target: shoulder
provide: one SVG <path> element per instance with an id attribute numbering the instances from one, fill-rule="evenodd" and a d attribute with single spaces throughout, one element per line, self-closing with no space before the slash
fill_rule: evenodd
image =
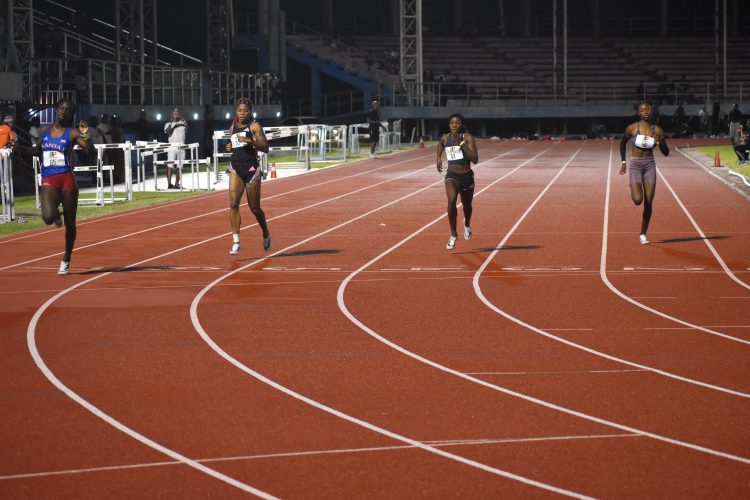
<path id="1" fill-rule="evenodd" d="M 261 124 L 257 121 L 253 121 L 250 125 L 250 130 L 254 133 L 263 133 L 263 129 Z"/>
<path id="2" fill-rule="evenodd" d="M 654 126 L 655 135 L 659 135 L 662 137 L 664 137 L 664 131 L 661 127 L 657 125 L 658 126 Z"/>
<path id="3" fill-rule="evenodd" d="M 463 133 L 463 137 L 465 140 L 469 140 L 473 141 L 474 140 L 474 136 L 469 132 L 467 131 Z"/>
<path id="4" fill-rule="evenodd" d="M 624 133 L 626 134 L 624 135 L 634 135 L 634 132 L 636 128 L 637 123 L 631 123 L 631 124 L 627 126 Z"/>

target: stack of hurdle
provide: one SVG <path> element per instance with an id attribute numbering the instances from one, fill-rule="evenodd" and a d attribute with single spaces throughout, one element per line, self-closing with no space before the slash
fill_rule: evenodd
<path id="1" fill-rule="evenodd" d="M 13 184 L 12 151 L 4 148 L 0 150 L 0 197 L 2 208 L 2 215 L 0 219 L 0 223 L 6 223 L 15 220 L 14 193 Z"/>
<path id="2" fill-rule="evenodd" d="M 319 132 L 312 133 L 313 130 L 318 130 L 317 126 L 301 125 L 303 126 L 279 127 L 264 127 L 264 133 L 269 143 L 269 149 L 268 154 L 259 153 L 259 158 L 264 177 L 267 177 L 269 170 L 269 161 L 268 156 L 279 152 L 295 152 L 296 161 L 279 162 L 271 160 L 278 167 L 304 168 L 308 171 L 311 167 L 311 135 L 316 135 L 315 144 L 319 143 Z M 222 181 L 222 173 L 219 168 L 220 158 L 231 158 L 231 152 L 226 152 L 224 145 L 232 138 L 228 130 L 218 130 L 213 133 L 214 151 L 213 162 L 215 183 Z M 271 141 L 276 139 L 296 137 L 297 146 L 273 146 Z"/>
<path id="3" fill-rule="evenodd" d="M 170 167 L 179 170 L 181 179 L 180 184 L 180 190 L 198 190 L 211 188 L 211 166 L 212 162 L 210 158 L 200 159 L 198 153 L 199 143 L 180 144 L 137 141 L 135 147 L 137 154 L 137 175 L 140 191 L 146 190 L 146 158 L 151 158 L 154 185 L 153 189 L 159 191 L 159 179 L 158 166 Z M 177 160 L 160 159 L 160 155 L 165 155 L 171 151 L 178 151 L 182 152 L 183 159 Z M 205 188 L 201 180 L 203 174 L 205 174 Z M 186 171 L 186 167 L 190 168 L 189 177 Z M 206 168 L 202 173 L 202 167 Z M 189 183 L 185 184 L 187 179 Z"/>

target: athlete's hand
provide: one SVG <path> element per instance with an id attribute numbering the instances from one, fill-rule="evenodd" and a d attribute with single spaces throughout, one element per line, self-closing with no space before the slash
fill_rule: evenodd
<path id="1" fill-rule="evenodd" d="M 627 165 L 624 161 L 621 165 L 621 167 L 619 173 L 620 175 L 624 175 L 626 173 Z"/>
<path id="2" fill-rule="evenodd" d="M 442 159 L 441 159 L 437 161 L 436 167 L 438 172 L 441 173 L 442 173 Z"/>

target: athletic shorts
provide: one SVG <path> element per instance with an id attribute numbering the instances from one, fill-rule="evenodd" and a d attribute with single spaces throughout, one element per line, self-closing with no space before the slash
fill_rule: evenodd
<path id="1" fill-rule="evenodd" d="M 69 191 L 77 188 L 75 177 L 71 171 L 48 176 L 42 178 L 42 187 L 52 188 L 61 191 Z"/>
<path id="2" fill-rule="evenodd" d="M 656 164 L 653 156 L 647 156 L 645 157 L 631 157 L 629 172 L 629 183 L 631 184 L 635 183 L 656 185 Z"/>
<path id="3" fill-rule="evenodd" d="M 371 142 L 379 142 L 380 128 L 374 128 L 370 130 L 370 138 Z"/>
<path id="4" fill-rule="evenodd" d="M 259 182 L 261 178 L 262 174 L 260 166 L 241 162 L 233 162 L 229 168 L 230 172 L 233 172 L 239 176 L 246 184 L 252 182 Z"/>
<path id="5" fill-rule="evenodd" d="M 445 179 L 446 183 L 450 178 L 457 183 L 461 191 L 474 191 L 474 174 L 473 170 L 469 170 L 468 172 L 464 173 L 459 173 L 454 171 L 448 170 Z"/>

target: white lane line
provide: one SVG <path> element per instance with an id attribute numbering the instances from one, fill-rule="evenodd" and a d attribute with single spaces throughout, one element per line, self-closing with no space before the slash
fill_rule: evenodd
<path id="1" fill-rule="evenodd" d="M 276 498 L 269 494 L 205 466 L 183 455 L 156 442 L 132 429 L 104 412 L 86 400 L 69 388 L 58 379 L 46 364 L 38 351 L 36 344 L 36 328 L 40 317 L 57 299 L 82 286 L 113 273 L 106 272 L 80 282 L 71 286 L 48 299 L 35 313 L 27 329 L 27 345 L 32 357 L 40 370 L 55 387 L 96 416 L 132 438 L 184 464 L 194 468 L 239 489 L 256 495 L 262 498 Z M 412 175 L 432 166 L 431 165 L 368 186 L 291 211 L 268 220 L 274 220 L 372 188 L 379 185 Z M 183 251 L 226 236 L 229 233 L 225 233 L 131 264 L 130 267 L 139 265 Z"/>
<path id="2" fill-rule="evenodd" d="M 630 297 L 622 292 L 611 283 L 607 275 L 606 263 L 607 259 L 609 212 L 611 187 L 612 165 L 612 160 L 613 150 L 610 146 L 610 151 L 607 176 L 607 184 L 605 196 L 605 202 L 602 235 L 602 248 L 600 262 L 600 278 L 611 291 L 624 300 L 638 307 L 651 313 L 694 330 L 698 330 L 724 339 L 750 345 L 750 341 L 732 336 L 707 328 L 696 325 L 657 310 L 642 303 Z"/>
<path id="3" fill-rule="evenodd" d="M 490 389 L 561 412 L 624 431 L 643 435 L 663 442 L 739 462 L 750 464 L 750 459 L 667 437 L 620 424 L 564 407 L 496 385 L 438 363 L 406 349 L 382 336 L 357 319 L 346 307 L 344 299 L 344 291 L 347 285 L 358 272 L 370 266 L 420 233 L 444 218 L 443 215 L 418 230 L 368 262 L 346 278 L 339 288 L 338 296 L 339 306 L 345 316 L 367 334 L 386 345 L 403 354 L 429 366 Z M 579 348 L 588 349 L 534 328 L 529 324 L 527 327 L 544 335 Z M 481 293 L 477 286 L 478 276 L 481 272 L 481 268 L 475 275 L 475 288 L 479 297 Z M 485 302 L 490 307 L 498 311 L 491 303 Z M 484 262 L 483 267 L 487 265 L 492 257 Z M 480 195 L 485 190 L 483 189 L 474 196 Z M 605 355 L 592 351 L 598 355 Z M 639 365 L 635 368 L 644 368 Z"/>
<path id="4" fill-rule="evenodd" d="M 200 463 L 234 462 L 283 458 L 313 456 L 322 456 L 336 454 L 367 453 L 389 451 L 396 451 L 419 448 L 408 445 L 393 445 L 389 446 L 350 448 L 289 452 L 196 459 Z M 507 444 L 534 442 L 611 439 L 618 438 L 642 437 L 638 434 L 626 433 L 620 434 L 586 435 L 555 436 L 524 438 L 493 438 L 475 439 L 423 441 L 437 447 L 466 446 L 478 445 Z M 179 461 L 161 461 L 130 464 L 72 469 L 31 473 L 25 473 L 0 476 L 0 481 L 5 480 L 45 477 L 121 470 L 180 465 Z"/>
<path id="5" fill-rule="evenodd" d="M 644 330 L 689 330 L 693 328 L 687 327 L 645 327 Z M 750 325 L 710 325 L 706 328 L 750 328 Z"/>
<path id="6" fill-rule="evenodd" d="M 251 266 L 266 259 L 266 257 L 250 263 L 217 279 L 205 287 L 195 298 L 190 309 L 190 314 L 195 330 L 216 353 L 243 372 L 260 381 L 291 397 L 339 418 L 364 428 L 439 456 L 471 466 L 490 473 L 542 489 L 577 498 L 589 498 L 578 493 L 543 483 L 477 462 L 459 455 L 452 454 L 438 448 L 399 434 L 357 418 L 328 406 L 292 390 L 276 382 L 247 366 L 221 348 L 207 333 L 200 322 L 197 311 L 198 305 L 203 297 L 213 286 L 244 268 Z M 387 203 L 355 218 L 351 219 L 300 242 L 289 246 L 275 253 L 284 252 L 296 247 L 390 206 L 398 203 L 421 192 L 443 183 L 442 179 L 435 183 Z M 443 215 L 429 224 L 431 225 L 445 217 Z M 503 178 L 518 169 L 520 165 L 507 174 Z M 547 151 L 535 156 L 532 160 Z M 504 154 L 511 154 L 512 150 Z"/>
<path id="7" fill-rule="evenodd" d="M 479 278 L 483 271 L 499 252 L 495 250 L 485 261 L 475 273 L 473 282 L 476 294 L 491 310 L 511 321 L 534 332 L 572 347 L 605 359 L 636 368 L 650 371 L 656 374 L 709 389 L 732 395 L 750 399 L 750 394 L 682 376 L 653 367 L 634 362 L 602 352 L 554 335 L 530 324 L 504 311 L 492 303 L 483 293 L 479 284 Z M 509 231 L 496 247 L 502 247 L 508 240 L 541 198 L 574 158 L 571 158 L 551 181 Z M 606 258 L 606 226 L 608 222 L 608 213 L 606 209 L 604 214 L 605 234 L 602 245 L 602 263 Z M 610 152 L 608 176 L 608 187 L 611 174 L 612 151 L 610 147 Z M 605 203 L 608 203 L 609 196 L 605 196 Z"/>
<path id="8" fill-rule="evenodd" d="M 744 288 L 750 290 L 750 285 L 739 279 L 727 265 L 691 214 L 664 175 L 661 170 L 657 167 L 657 172 L 691 223 L 717 261 L 724 271 L 731 279 Z"/>
<path id="9" fill-rule="evenodd" d="M 605 374 L 614 373 L 623 373 L 640 372 L 647 373 L 647 370 L 633 369 L 625 369 L 621 370 L 597 370 L 575 371 L 544 371 L 530 372 L 526 371 L 512 372 L 465 372 L 469 375 L 545 375 L 568 374 L 574 374 L 601 373 Z"/>
<path id="10" fill-rule="evenodd" d="M 227 211 L 227 207 L 223 208 L 163 224 L 146 229 L 137 231 L 94 243 L 74 248 L 76 253 L 84 249 L 94 247 L 159 229 L 201 218 Z M 340 181 L 340 177 L 312 185 L 308 185 L 304 187 L 263 198 L 264 202 L 275 198 L 282 197 L 298 192 L 316 188 L 323 185 Z M 363 175 L 411 161 L 420 160 L 425 156 L 432 156 L 430 155 L 421 155 L 416 157 L 351 175 L 347 179 Z M 0 267 L 1 271 L 46 259 L 62 255 L 63 251 L 2 267 Z M 244 226 L 241 230 L 247 229 L 256 225 L 257 223 Z M 230 236 L 232 232 L 228 232 L 221 236 Z"/>

